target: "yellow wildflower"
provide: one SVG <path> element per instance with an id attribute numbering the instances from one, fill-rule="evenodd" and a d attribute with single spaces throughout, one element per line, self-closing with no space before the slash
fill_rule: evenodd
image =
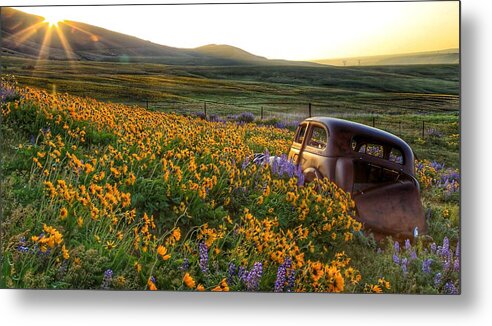
<path id="1" fill-rule="evenodd" d="M 65 246 L 64 244 L 62 247 L 62 254 L 64 259 L 66 260 L 70 258 L 69 252 L 68 251 Z"/>
<path id="2" fill-rule="evenodd" d="M 189 273 L 186 273 L 183 278 L 183 281 L 187 287 L 191 289 L 195 288 L 195 282 L 194 280 Z"/>
<path id="3" fill-rule="evenodd" d="M 164 261 L 169 259 L 172 256 L 169 254 L 167 254 L 167 248 L 161 245 L 159 245 L 157 249 L 157 253 L 161 256 Z"/>

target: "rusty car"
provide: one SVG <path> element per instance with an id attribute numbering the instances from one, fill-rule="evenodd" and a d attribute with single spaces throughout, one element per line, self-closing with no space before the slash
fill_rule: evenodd
<path id="1" fill-rule="evenodd" d="M 364 224 L 364 230 L 371 232 L 378 241 L 390 235 L 395 239 L 414 239 L 419 233 L 425 233 L 427 228 L 420 194 L 419 184 L 415 177 L 414 154 L 409 145 L 400 138 L 388 132 L 369 126 L 341 119 L 324 117 L 313 117 L 305 120 L 298 125 L 288 158 L 303 171 L 307 183 L 316 178 L 326 177 L 352 196 L 356 209 L 355 218 Z"/>

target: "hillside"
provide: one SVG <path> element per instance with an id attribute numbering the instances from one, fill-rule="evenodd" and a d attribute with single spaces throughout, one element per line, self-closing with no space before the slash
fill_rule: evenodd
<path id="1" fill-rule="evenodd" d="M 446 50 L 399 54 L 390 55 L 368 56 L 344 58 L 324 59 L 313 60 L 314 62 L 338 66 L 355 66 L 392 65 L 409 65 L 432 64 L 459 64 L 459 49 L 448 49 Z"/>
<path id="2" fill-rule="evenodd" d="M 213 57 L 222 58 L 226 57 L 232 59 L 240 61 L 263 62 L 268 61 L 266 57 L 257 56 L 239 48 L 228 45 L 224 45 L 210 44 L 208 45 L 202 46 L 194 49 L 196 52 L 211 56 Z"/>
<path id="3" fill-rule="evenodd" d="M 2 55 L 30 58 L 38 58 L 56 60 L 131 62 L 161 63 L 175 65 L 215 65 L 219 66 L 260 64 L 265 65 L 318 65 L 313 63 L 299 62 L 280 60 L 271 60 L 254 55 L 238 48 L 226 45 L 209 45 L 194 49 L 181 49 L 158 44 L 84 23 L 69 21 L 63 21 L 58 23 L 57 27 L 52 27 L 44 21 L 43 17 L 32 15 L 10 8 L 2 8 L 1 20 L 2 46 Z"/>

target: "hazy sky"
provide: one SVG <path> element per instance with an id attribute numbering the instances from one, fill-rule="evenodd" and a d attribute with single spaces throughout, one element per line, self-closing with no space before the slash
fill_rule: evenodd
<path id="1" fill-rule="evenodd" d="M 157 43 L 182 48 L 191 48 L 213 43 L 234 45 L 252 53 L 272 59 L 277 58 L 296 60 L 349 57 L 437 50 L 459 47 L 459 3 L 455 1 L 437 1 L 433 2 L 340 3 L 310 4 L 242 5 L 156 6 L 81 7 L 17 8 L 26 12 L 61 20 L 65 19 L 87 23 L 134 36 Z M 61 1 L 17 1 L 4 1 L 3 5 L 45 4 L 68 3 Z M 110 3 L 116 1 L 104 1 Z"/>

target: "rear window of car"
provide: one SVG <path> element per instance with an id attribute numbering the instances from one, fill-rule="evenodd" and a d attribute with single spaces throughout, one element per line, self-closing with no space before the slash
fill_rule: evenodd
<path id="1" fill-rule="evenodd" d="M 400 150 L 395 148 L 392 148 L 390 152 L 389 159 L 392 163 L 393 162 L 400 164 L 403 164 L 403 156 Z"/>
<path id="2" fill-rule="evenodd" d="M 364 139 L 362 140 L 352 139 L 352 150 L 372 156 L 380 158 L 385 159 L 391 162 L 403 165 L 404 161 L 403 155 L 400 149 L 392 147 L 386 146 L 386 150 L 390 149 L 389 153 L 385 153 L 385 146 L 376 142 Z"/>

